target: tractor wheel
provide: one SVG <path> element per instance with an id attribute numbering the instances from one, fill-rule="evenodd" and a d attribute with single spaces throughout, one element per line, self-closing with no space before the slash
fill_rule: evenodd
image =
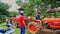
<path id="1" fill-rule="evenodd" d="M 28 29 L 30 32 L 31 33 L 38 33 L 36 32 L 40 30 L 40 29 L 37 23 L 35 22 L 29 22 L 28 25 Z"/>
<path id="2" fill-rule="evenodd" d="M 56 30 L 55 29 L 54 34 L 60 34 L 60 30 Z"/>

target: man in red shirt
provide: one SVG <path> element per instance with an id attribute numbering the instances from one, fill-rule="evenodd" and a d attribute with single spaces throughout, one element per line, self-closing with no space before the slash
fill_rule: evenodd
<path id="1" fill-rule="evenodd" d="M 19 23 L 21 30 L 20 34 L 25 34 L 25 28 L 24 17 L 24 11 L 21 11 L 20 14 L 19 19 Z"/>

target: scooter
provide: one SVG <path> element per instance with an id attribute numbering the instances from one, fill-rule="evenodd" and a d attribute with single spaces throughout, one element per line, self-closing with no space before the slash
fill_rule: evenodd
<path id="1" fill-rule="evenodd" d="M 13 28 L 11 24 L 9 24 L 5 25 L 9 28 L 7 30 L 3 28 L 0 28 L 0 34 L 14 34 L 15 30 Z"/>

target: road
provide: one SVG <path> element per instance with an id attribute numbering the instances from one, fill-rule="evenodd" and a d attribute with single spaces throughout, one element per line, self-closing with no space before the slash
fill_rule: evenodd
<path id="1" fill-rule="evenodd" d="M 41 30 L 37 33 L 35 34 L 53 34 L 53 31 L 48 29 L 43 29 Z"/>
<path id="2" fill-rule="evenodd" d="M 40 32 L 40 34 L 53 34 L 53 31 L 52 31 L 48 29 L 42 29 Z"/>

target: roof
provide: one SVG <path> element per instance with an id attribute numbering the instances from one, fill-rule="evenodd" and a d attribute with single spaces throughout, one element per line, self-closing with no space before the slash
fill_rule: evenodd
<path id="1" fill-rule="evenodd" d="M 49 13 L 60 12 L 60 7 L 57 8 L 51 9 L 49 9 L 45 12 Z"/>

